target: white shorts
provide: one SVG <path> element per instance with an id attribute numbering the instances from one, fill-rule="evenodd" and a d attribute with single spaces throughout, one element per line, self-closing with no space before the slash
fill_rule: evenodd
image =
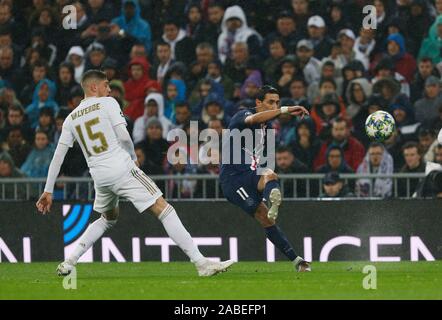
<path id="1" fill-rule="evenodd" d="M 130 201 L 141 214 L 143 212 L 154 204 L 158 198 L 162 196 L 162 193 L 153 180 L 146 175 L 143 171 L 136 167 L 135 167 L 119 180 L 116 184 L 108 186 L 95 187 L 95 193 L 94 210 L 99 213 L 103 214 L 112 210 L 118 206 L 119 197 L 122 197 Z"/>

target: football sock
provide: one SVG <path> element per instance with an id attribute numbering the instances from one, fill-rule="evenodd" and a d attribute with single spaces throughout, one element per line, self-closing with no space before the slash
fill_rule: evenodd
<path id="1" fill-rule="evenodd" d="M 80 257 L 104 234 L 104 232 L 111 228 L 116 224 L 117 220 L 107 220 L 102 216 L 94 222 L 90 224 L 84 233 L 80 238 L 78 243 L 76 247 L 72 253 L 67 260 L 71 263 L 75 265 Z"/>
<path id="2" fill-rule="evenodd" d="M 194 263 L 199 263 L 205 260 L 205 258 L 200 252 L 198 248 L 194 243 L 190 235 L 183 225 L 178 216 L 175 210 L 171 205 L 167 205 L 167 206 L 161 213 L 158 217 L 162 223 L 166 231 L 169 236 L 183 251 L 190 259 Z"/>
<path id="3" fill-rule="evenodd" d="M 271 180 L 266 183 L 263 193 L 263 196 L 266 201 L 268 208 L 270 204 L 270 202 L 269 198 L 271 190 L 275 188 L 279 189 L 280 187 L 278 180 Z"/>
<path id="4" fill-rule="evenodd" d="M 286 237 L 282 231 L 277 225 L 275 225 L 268 227 L 264 228 L 267 238 L 291 261 L 294 261 L 297 257 L 297 255 Z"/>

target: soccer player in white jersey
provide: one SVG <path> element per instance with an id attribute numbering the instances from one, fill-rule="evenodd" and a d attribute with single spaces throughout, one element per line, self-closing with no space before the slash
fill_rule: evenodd
<path id="1" fill-rule="evenodd" d="M 52 203 L 52 195 L 56 179 L 68 149 L 73 146 L 74 140 L 79 142 L 83 153 L 87 161 L 90 173 L 94 181 L 95 195 L 94 210 L 102 216 L 91 224 L 80 238 L 78 244 L 71 255 L 57 267 L 57 274 L 62 275 L 68 275 L 76 264 L 79 259 L 106 231 L 114 226 L 119 215 L 118 200 L 120 196 L 130 200 L 140 213 L 148 210 L 160 220 L 169 236 L 184 252 L 195 265 L 200 276 L 210 276 L 226 270 L 234 261 L 230 260 L 219 262 L 210 261 L 202 255 L 178 217 L 174 208 L 162 197 L 162 193 L 156 185 L 143 171 L 139 169 L 132 141 L 126 127 L 126 121 L 116 100 L 108 96 L 110 92 L 109 83 L 104 73 L 97 70 L 90 70 L 83 75 L 81 83 L 85 96 L 78 107 L 73 110 L 65 120 L 60 138 L 54 155 L 50 165 L 44 192 L 36 204 L 38 210 L 44 214 L 50 211 Z"/>

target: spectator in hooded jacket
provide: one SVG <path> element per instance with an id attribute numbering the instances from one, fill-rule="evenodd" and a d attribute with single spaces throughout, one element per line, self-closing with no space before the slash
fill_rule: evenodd
<path id="1" fill-rule="evenodd" d="M 195 45 L 192 39 L 187 36 L 185 31 L 181 29 L 179 24 L 176 19 L 171 18 L 164 22 L 162 40 L 170 44 L 171 51 L 171 55 L 172 59 L 177 61 L 182 62 L 186 65 L 190 65 L 195 59 Z"/>
<path id="2" fill-rule="evenodd" d="M 165 93 L 165 103 L 164 116 L 168 119 L 175 124 L 176 122 L 175 111 L 175 107 L 178 103 L 186 101 L 186 86 L 184 81 L 179 79 L 171 79 L 165 88 L 166 92 Z"/>
<path id="3" fill-rule="evenodd" d="M 229 7 L 225 11 L 222 23 L 222 32 L 218 38 L 218 54 L 219 60 L 224 64 L 228 58 L 232 58 L 232 45 L 235 43 L 246 43 L 250 53 L 255 54 L 260 52 L 262 38 L 260 34 L 248 26 L 246 17 L 242 8 L 236 5 Z"/>
<path id="4" fill-rule="evenodd" d="M 21 171 L 25 174 L 30 177 L 46 177 L 48 172 L 50 163 L 54 152 L 54 147 L 50 142 L 47 133 L 43 131 L 37 131 L 35 137 L 35 142 L 34 147 L 24 163 L 21 167 Z"/>
<path id="5" fill-rule="evenodd" d="M 404 76 L 407 82 L 409 83 L 412 81 L 414 73 L 416 69 L 416 61 L 414 57 L 406 51 L 404 38 L 400 33 L 396 33 L 388 36 L 387 41 L 387 55 L 391 57 L 393 60 L 395 71 Z"/>
<path id="6" fill-rule="evenodd" d="M 46 107 L 51 108 L 55 114 L 59 111 L 59 106 L 55 100 L 56 90 L 56 86 L 54 82 L 48 79 L 44 79 L 39 82 L 34 91 L 32 103 L 26 107 L 25 112 L 27 115 L 32 128 L 36 128 L 38 124 L 38 118 L 40 109 Z"/>
<path id="7" fill-rule="evenodd" d="M 137 0 L 123 0 L 122 2 L 121 15 L 118 17 L 113 19 L 111 23 L 118 25 L 120 29 L 132 36 L 136 38 L 140 43 L 144 44 L 147 52 L 151 52 L 152 46 L 152 37 L 150 25 L 147 21 L 141 18 L 140 13 L 140 6 Z"/>
<path id="8" fill-rule="evenodd" d="M 123 112 L 130 117 L 134 121 L 139 117 L 143 115 L 144 111 L 144 107 L 145 89 L 149 81 L 149 72 L 148 74 L 149 66 L 147 60 L 143 58 L 135 58 L 130 61 L 129 66 L 129 79 L 124 83 L 125 93 L 125 99 L 129 102 L 129 106 Z"/>
<path id="9" fill-rule="evenodd" d="M 419 53 L 419 58 L 426 57 L 430 57 L 435 65 L 442 61 L 442 56 L 441 52 L 442 48 L 442 14 L 437 17 L 437 18 L 431 28 L 427 38 L 423 40 Z"/>
<path id="10" fill-rule="evenodd" d="M 348 117 L 352 119 L 361 111 L 362 107 L 372 92 L 372 85 L 367 79 L 363 78 L 359 78 L 352 80 L 349 84 L 347 88 L 346 95 L 348 105 L 346 111 Z"/>
<path id="11" fill-rule="evenodd" d="M 374 70 L 375 75 L 371 82 L 373 85 L 379 80 L 387 78 L 393 79 L 396 82 L 400 84 L 400 92 L 410 98 L 410 86 L 405 77 L 398 73 L 394 71 L 394 65 L 392 59 L 389 57 L 384 57 L 379 61 Z"/>
<path id="12" fill-rule="evenodd" d="M 142 116 L 135 120 L 132 135 L 133 140 L 135 144 L 145 139 L 146 134 L 146 130 L 148 121 L 152 118 L 157 118 L 161 123 L 163 134 L 163 138 L 167 140 L 167 135 L 172 126 L 171 121 L 164 116 L 164 99 L 162 94 L 153 92 L 146 96 L 144 103 L 145 108 L 143 116 Z"/>
<path id="13" fill-rule="evenodd" d="M 351 167 L 349 167 L 345 160 L 344 154 L 341 147 L 332 144 L 328 148 L 326 152 L 326 160 L 325 164 L 319 167 L 316 171 L 318 173 L 328 173 L 334 171 L 340 173 L 354 173 Z"/>
<path id="14" fill-rule="evenodd" d="M 356 182 L 356 193 L 358 197 L 368 197 L 370 196 L 386 198 L 392 196 L 392 190 L 393 182 L 391 178 L 381 178 L 385 175 L 393 174 L 394 169 L 392 157 L 381 143 L 374 142 L 370 144 L 367 153 L 363 159 L 362 163 L 357 167 L 357 174 L 376 174 L 380 177 L 373 179 L 358 179 Z"/>

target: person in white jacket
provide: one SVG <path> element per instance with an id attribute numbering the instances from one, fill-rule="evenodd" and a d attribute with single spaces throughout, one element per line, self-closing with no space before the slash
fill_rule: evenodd
<path id="1" fill-rule="evenodd" d="M 224 15 L 223 20 L 221 25 L 222 31 L 218 38 L 218 50 L 219 60 L 224 64 L 229 57 L 232 45 L 239 42 L 244 43 L 248 43 L 250 37 L 254 37 L 261 45 L 262 41 L 262 36 L 255 30 L 249 27 L 248 26 L 246 17 L 243 10 L 240 6 L 236 5 L 227 8 Z"/>
<path id="2" fill-rule="evenodd" d="M 134 126 L 132 132 L 133 140 L 135 144 L 144 140 L 146 135 L 146 125 L 149 119 L 156 117 L 161 122 L 163 130 L 163 138 L 167 140 L 167 135 L 169 131 L 172 127 L 171 121 L 164 116 L 164 100 L 163 95 L 159 93 L 153 92 L 148 95 L 145 99 L 144 104 L 145 108 L 144 115 L 135 120 Z"/>

